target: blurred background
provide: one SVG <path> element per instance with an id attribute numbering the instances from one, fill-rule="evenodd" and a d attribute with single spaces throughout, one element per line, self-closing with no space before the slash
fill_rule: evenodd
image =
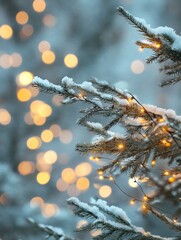
<path id="1" fill-rule="evenodd" d="M 80 106 L 61 106 L 62 97 L 41 93 L 30 85 L 32 80 L 35 75 L 48 79 L 57 85 L 63 76 L 71 77 L 77 82 L 81 82 L 93 76 L 101 80 L 105 80 L 123 90 L 128 90 L 139 98 L 142 103 L 154 104 L 161 107 L 174 109 L 177 114 L 181 114 L 179 99 L 181 91 L 180 85 L 162 88 L 159 87 L 160 80 L 166 77 L 158 72 L 159 66 L 155 64 L 147 66 L 144 59 L 151 53 L 148 51 L 140 52 L 134 41 L 143 38 L 125 20 L 117 14 L 116 7 L 122 5 L 135 16 L 143 18 L 153 27 L 161 26 L 169 26 L 174 28 L 179 35 L 180 31 L 181 0 L 154 0 L 150 1 L 140 0 L 116 0 L 112 1 L 98 0 L 69 0 L 65 1 L 61 0 L 32 0 L 28 1 L 18 0 L 0 0 L 0 7 L 0 156 L 0 238 L 4 240 L 27 239 L 43 239 L 44 234 L 39 230 L 34 228 L 26 219 L 30 217 L 39 222 L 61 227 L 69 234 L 74 234 L 73 229 L 82 222 L 75 219 L 67 208 L 66 199 L 72 196 L 78 197 L 84 201 L 89 201 L 90 197 L 105 199 L 110 204 L 122 207 L 135 224 L 143 227 L 152 233 L 166 235 L 171 234 L 167 228 L 151 216 L 139 213 L 139 205 L 130 206 L 129 199 L 125 196 L 110 182 L 97 180 L 96 169 L 100 162 L 87 156 L 82 156 L 74 150 L 76 143 L 91 140 L 91 134 L 75 124 L 79 114 Z M 119 184 L 125 188 L 128 193 L 139 195 L 139 190 L 126 175 L 119 178 Z M 89 235 L 81 235 L 81 239 L 90 239 Z"/>

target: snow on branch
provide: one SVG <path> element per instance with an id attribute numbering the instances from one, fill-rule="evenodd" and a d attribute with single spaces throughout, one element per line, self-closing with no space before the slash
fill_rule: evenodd
<path id="1" fill-rule="evenodd" d="M 61 229 L 57 227 L 53 227 L 49 225 L 46 225 L 38 223 L 32 219 L 30 218 L 27 220 L 36 227 L 40 229 L 45 233 L 47 234 L 46 239 L 52 238 L 52 237 L 56 240 L 77 240 L 75 239 L 74 239 L 65 235 L 62 229 Z"/>
<path id="2" fill-rule="evenodd" d="M 97 231 L 96 236 L 93 236 L 92 239 L 97 240 L 101 240 L 116 239 L 123 240 L 127 239 L 132 240 L 179 240 L 179 237 L 167 238 L 163 238 L 159 236 L 153 235 L 149 232 L 145 232 L 143 228 L 137 227 L 132 224 L 131 221 L 123 210 L 117 207 L 113 206 L 108 206 L 106 202 L 101 200 L 92 200 L 90 204 L 83 203 L 76 198 L 68 198 L 68 204 L 73 207 L 73 210 L 76 215 L 86 220 L 88 222 L 76 230 L 79 231 Z"/>
<path id="3" fill-rule="evenodd" d="M 147 63 L 152 63 L 150 62 L 156 61 L 160 63 L 167 62 L 160 70 L 165 72 L 168 75 L 172 77 L 162 82 L 161 85 L 162 86 L 173 84 L 177 83 L 177 82 L 181 81 L 181 36 L 177 35 L 173 29 L 169 27 L 165 27 L 151 28 L 149 24 L 146 23 L 144 19 L 139 18 L 135 17 L 127 11 L 123 7 L 119 7 L 118 10 L 119 14 L 126 18 L 129 22 L 137 28 L 147 39 L 135 42 L 140 48 L 142 50 L 146 48 L 150 49 L 154 52 L 152 56 L 147 59 Z"/>
<path id="4" fill-rule="evenodd" d="M 178 160 L 181 154 L 181 116 L 177 116 L 173 110 L 168 110 L 149 105 L 141 104 L 132 94 L 121 91 L 111 86 L 106 82 L 102 82 L 95 79 L 78 84 L 67 77 L 63 78 L 60 85 L 55 85 L 46 80 L 35 77 L 33 85 L 40 88 L 40 90 L 63 95 L 64 97 L 64 103 L 81 102 L 85 103 L 86 108 L 80 111 L 83 115 L 77 122 L 91 131 L 94 135 L 94 141 L 91 143 L 78 144 L 76 148 L 83 153 L 101 155 L 103 159 L 105 154 L 111 155 L 113 159 L 106 162 L 105 166 L 98 169 L 105 175 L 110 175 L 117 174 L 129 170 L 131 177 L 138 175 L 143 167 L 150 169 L 152 160 L 160 161 L 164 159 L 170 166 L 174 166 L 177 171 L 181 168 Z M 105 117 L 104 124 L 92 121 L 95 116 Z M 118 130 L 116 132 L 111 129 L 116 126 Z"/>

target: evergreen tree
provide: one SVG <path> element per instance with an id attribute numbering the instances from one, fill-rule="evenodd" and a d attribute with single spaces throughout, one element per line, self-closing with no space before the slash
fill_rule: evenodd
<path id="1" fill-rule="evenodd" d="M 134 226 L 123 210 L 115 206 L 109 206 L 105 201 L 92 199 L 90 204 L 81 202 L 76 198 L 72 198 L 68 199 L 68 205 L 73 206 L 73 210 L 76 215 L 87 220 L 87 223 L 79 228 L 78 231 L 91 231 L 96 230 L 98 234 L 92 238 L 97 240 L 108 239 L 119 239 L 158 240 L 165 239 L 176 240 L 181 239 L 181 225 L 179 218 L 181 213 L 180 209 L 181 175 L 180 171 L 181 167 L 181 117 L 176 115 L 173 110 L 160 108 L 151 105 L 143 104 L 132 94 L 128 92 L 120 91 L 106 82 L 95 79 L 79 84 L 75 83 L 72 78 L 64 77 L 59 85 L 52 84 L 47 80 L 43 80 L 39 77 L 35 77 L 33 83 L 34 86 L 45 92 L 58 94 L 64 96 L 64 104 L 70 104 L 76 102 L 81 102 L 85 104 L 86 108 L 80 111 L 83 115 L 78 121 L 79 124 L 85 127 L 94 134 L 94 138 L 91 143 L 78 144 L 76 148 L 82 153 L 87 154 L 92 154 L 92 158 L 103 159 L 107 163 L 98 170 L 98 175 L 101 180 L 107 179 L 111 181 L 125 194 L 130 198 L 130 204 L 137 202 L 141 203 L 141 208 L 145 211 L 149 212 L 162 221 L 175 231 L 175 237 L 167 237 L 155 236 L 141 228 Z M 170 77 L 160 84 L 164 86 L 178 83 L 181 79 L 181 70 L 180 66 L 181 58 L 181 37 L 177 35 L 173 29 L 166 27 L 151 28 L 144 20 L 133 16 L 123 8 L 119 6 L 118 10 L 119 14 L 123 16 L 143 34 L 145 39 L 136 43 L 142 50 L 146 48 L 153 50 L 153 55 L 147 59 L 147 64 L 156 61 L 162 64 L 161 70 Z M 142 199 L 135 198 L 125 192 L 117 182 L 116 177 L 128 171 L 132 179 L 138 184 L 140 179 L 145 181 L 148 187 L 147 193 L 145 193 L 140 185 L 143 195 Z M 70 239 L 59 229 L 35 223 L 33 220 L 29 220 L 35 225 L 47 232 L 48 236 L 52 236 L 56 239 Z M 164 210 L 164 202 L 167 201 L 171 204 L 171 211 Z M 160 169 L 157 167 L 159 163 L 164 161 L 167 165 L 166 169 Z M 104 123 L 96 122 L 97 116 L 104 117 L 105 119 Z M 154 190 L 149 192 L 149 189 Z"/>

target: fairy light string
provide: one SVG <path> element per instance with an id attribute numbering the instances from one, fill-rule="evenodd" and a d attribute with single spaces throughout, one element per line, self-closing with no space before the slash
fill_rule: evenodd
<path id="1" fill-rule="evenodd" d="M 131 97 L 131 99 L 134 99 L 144 110 L 144 111 L 149 117 L 154 124 L 156 127 L 157 125 L 157 124 L 154 119 L 153 119 L 151 115 L 147 110 L 134 96 L 134 95 L 129 92 L 127 92 Z M 168 134 L 170 135 L 176 144 L 179 149 L 181 149 L 181 147 L 178 142 L 176 138 L 174 137 L 172 132 L 167 129 Z M 162 128 L 161 129 L 164 133 L 164 130 Z M 128 97 L 128 102 L 130 102 L 129 99 Z"/>

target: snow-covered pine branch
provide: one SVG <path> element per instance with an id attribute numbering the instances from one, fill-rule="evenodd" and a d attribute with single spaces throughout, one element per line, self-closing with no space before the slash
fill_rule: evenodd
<path id="1" fill-rule="evenodd" d="M 46 235 L 46 239 L 53 238 L 56 240 L 77 240 L 75 239 L 70 237 L 65 235 L 65 234 L 61 228 L 51 226 L 43 224 L 38 223 L 34 220 L 30 218 L 27 220 L 32 224 L 39 229 L 41 229 Z"/>
<path id="2" fill-rule="evenodd" d="M 132 177 L 139 174 L 140 168 L 146 167 L 148 170 L 151 166 L 151 162 L 154 158 L 157 162 L 165 159 L 172 168 L 173 164 L 175 169 L 180 169 L 180 165 L 178 161 L 181 153 L 181 116 L 177 116 L 173 110 L 167 110 L 149 105 L 143 105 L 133 96 L 128 93 L 123 92 L 111 86 L 106 82 L 100 82 L 94 79 L 88 82 L 83 82 L 82 84 L 78 84 L 68 77 L 63 78 L 60 85 L 55 85 L 46 80 L 35 77 L 32 85 L 39 87 L 42 91 L 53 92 L 56 94 L 60 94 L 64 96 L 64 104 L 80 101 L 88 105 L 87 107 L 80 112 L 84 114 L 78 121 L 79 124 L 84 126 L 94 133 L 98 140 L 91 143 L 81 144 L 77 144 L 77 150 L 86 154 L 91 153 L 98 155 L 109 154 L 114 159 L 105 163 L 107 164 L 98 170 L 107 175 L 111 175 L 130 170 Z M 103 124 L 91 122 L 94 116 L 104 116 L 106 121 L 107 122 Z M 120 128 L 114 133 L 111 128 L 115 126 Z M 125 134 L 120 134 L 123 130 Z"/>
<path id="3" fill-rule="evenodd" d="M 103 240 L 116 239 L 123 240 L 127 239 L 132 240 L 179 240 L 179 237 L 167 238 L 163 238 L 159 236 L 153 235 L 149 232 L 145 232 L 143 228 L 137 227 L 132 224 L 131 221 L 123 210 L 117 207 L 113 206 L 108 206 L 106 202 L 99 199 L 97 201 L 93 199 L 90 204 L 83 203 L 76 198 L 68 198 L 68 205 L 73 206 L 73 210 L 76 215 L 82 218 L 88 222 L 76 231 L 97 231 L 97 235 L 92 237 L 92 239 L 97 240 Z"/>
<path id="4" fill-rule="evenodd" d="M 161 85 L 162 86 L 173 84 L 177 83 L 177 82 L 181 81 L 181 36 L 177 35 L 173 29 L 169 27 L 165 27 L 151 28 L 149 24 L 147 24 L 145 20 L 140 18 L 135 17 L 123 8 L 123 7 L 119 7 L 118 10 L 119 14 L 123 16 L 143 34 L 146 39 L 135 42 L 141 49 L 148 48 L 153 51 L 153 55 L 147 59 L 147 63 L 150 63 L 154 61 L 161 63 L 165 62 L 166 63 L 160 70 L 165 72 L 168 75 L 172 77 L 162 82 Z"/>

